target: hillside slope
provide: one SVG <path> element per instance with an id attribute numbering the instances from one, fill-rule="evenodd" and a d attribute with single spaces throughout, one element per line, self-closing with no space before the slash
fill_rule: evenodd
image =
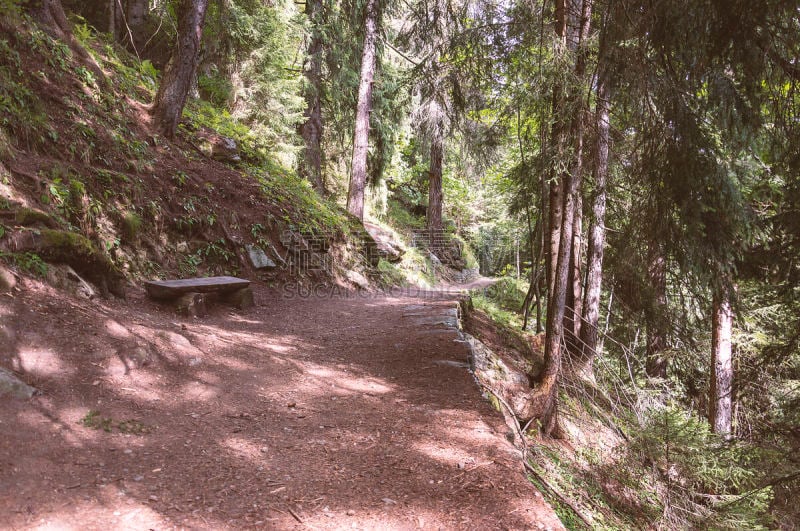
<path id="1" fill-rule="evenodd" d="M 126 288 L 144 278 L 227 273 L 275 281 L 285 277 L 285 260 L 301 238 L 305 246 L 333 247 L 331 267 L 309 268 L 304 273 L 318 281 L 332 281 L 347 268 L 364 269 L 367 265 L 348 241 L 353 226 L 339 208 L 319 198 L 306 183 L 271 159 L 266 147 L 243 126 L 232 120 L 226 113 L 202 101 L 191 101 L 175 143 L 155 134 L 148 111 L 156 81 L 153 67 L 126 56 L 84 26 L 76 26 L 76 36 L 83 37 L 93 62 L 73 53 L 65 43 L 48 35 L 31 20 L 19 14 L 0 21 L 0 113 L 0 249 L 5 261 L 32 273 L 45 273 L 44 261 L 67 263 L 102 290 L 122 297 Z M 255 272 L 245 254 L 245 244 L 260 245 L 278 267 L 266 272 Z M 90 63 L 97 61 L 104 76 L 99 80 Z"/>

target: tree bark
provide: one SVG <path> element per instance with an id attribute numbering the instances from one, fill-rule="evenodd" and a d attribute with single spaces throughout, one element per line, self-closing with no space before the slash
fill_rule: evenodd
<path id="1" fill-rule="evenodd" d="M 108 0 L 108 32 L 111 36 L 112 40 L 116 42 L 117 40 L 117 15 L 118 7 L 117 0 Z"/>
<path id="2" fill-rule="evenodd" d="M 145 25 L 149 10 L 149 0 L 128 0 L 125 3 L 125 16 L 122 21 L 125 26 L 123 33 L 127 38 L 122 41 L 129 40 L 131 47 L 138 56 L 140 47 L 146 42 L 147 37 L 144 33 Z"/>
<path id="3" fill-rule="evenodd" d="M 350 180 L 348 193 L 347 208 L 348 212 L 363 222 L 364 216 L 364 198 L 367 179 L 367 164 L 370 114 L 372 106 L 372 91 L 377 59 L 376 40 L 377 40 L 378 10 L 377 0 L 367 0 L 364 22 L 365 30 L 364 45 L 362 55 L 360 75 L 353 142 L 353 149 Z"/>
<path id="4" fill-rule="evenodd" d="M 590 223 L 587 253 L 587 269 L 583 308 L 583 321 L 580 331 L 581 352 L 575 363 L 576 372 L 589 376 L 593 375 L 593 361 L 598 352 L 598 333 L 600 301 L 603 279 L 603 264 L 606 229 L 605 224 L 609 147 L 611 91 L 609 85 L 608 73 L 603 63 L 604 57 L 604 37 L 601 37 L 599 71 L 597 85 L 597 97 L 595 113 L 596 136 L 593 157 L 593 175 L 595 190 L 592 205 L 592 218 Z"/>
<path id="5" fill-rule="evenodd" d="M 584 117 L 585 104 L 580 86 L 571 87 L 568 103 L 571 120 L 569 135 L 569 140 L 573 148 L 571 155 L 572 167 L 570 171 L 579 183 L 575 197 L 575 209 L 573 215 L 572 239 L 567 243 L 571 246 L 565 313 L 564 318 L 564 341 L 572 361 L 579 353 L 579 344 L 578 340 L 581 323 L 582 286 L 581 267 L 583 200 L 581 192 L 582 175 L 583 171 Z M 586 51 L 581 46 L 588 36 L 592 0 L 569 0 L 568 4 L 566 45 L 569 51 L 575 55 L 574 75 L 576 83 L 580 83 L 586 72 Z"/>
<path id="6" fill-rule="evenodd" d="M 565 344 L 570 355 L 570 360 L 573 361 L 580 353 L 579 333 L 581 325 L 582 291 L 581 262 L 581 254 L 583 237 L 582 232 L 582 197 L 579 189 L 576 195 L 576 202 L 574 215 L 569 268 L 568 275 L 568 286 L 564 319 Z M 581 172 L 582 167 L 577 167 L 574 171 Z"/>
<path id="7" fill-rule="evenodd" d="M 563 204 L 562 183 L 554 181 L 548 185 L 548 203 L 549 203 L 546 246 L 546 272 L 548 288 L 548 295 L 554 291 L 555 272 L 557 268 L 557 264 L 559 252 L 559 246 L 563 213 Z M 563 155 L 563 149 L 558 148 L 558 152 Z"/>
<path id="8" fill-rule="evenodd" d="M 442 219 L 443 200 L 442 179 L 443 155 L 443 147 L 441 139 L 433 139 L 431 142 L 431 147 L 429 173 L 429 192 L 427 214 L 427 227 L 432 238 L 443 229 Z"/>
<path id="9" fill-rule="evenodd" d="M 322 68 L 323 40 L 320 28 L 321 6 L 320 0 L 306 0 L 305 11 L 312 25 L 311 39 L 308 51 L 308 60 L 304 73 L 306 80 L 304 95 L 306 103 L 305 120 L 299 129 L 304 142 L 304 151 L 300 166 L 300 174 L 310 182 L 315 190 L 321 194 L 325 194 L 325 189 L 322 170 L 323 160 L 323 154 L 321 144 L 324 128 L 321 100 L 322 86 Z"/>
<path id="10" fill-rule="evenodd" d="M 732 313 L 730 292 L 729 288 L 723 288 L 715 295 L 713 303 L 712 336 L 711 382 L 709 403 L 710 407 L 710 422 L 712 431 L 728 439 L 732 436 L 732 401 L 733 381 L 732 332 L 733 313 Z"/>
<path id="11" fill-rule="evenodd" d="M 148 13 L 148 0 L 127 0 L 126 4 L 127 18 L 127 23 L 133 32 L 135 37 L 137 37 L 136 32 L 144 23 Z"/>
<path id="12" fill-rule="evenodd" d="M 653 292 L 653 306 L 647 309 L 645 315 L 647 334 L 646 357 L 645 369 L 648 377 L 666 379 L 667 375 L 667 359 L 663 356 L 667 343 L 664 321 L 664 310 L 667 304 L 666 291 L 666 259 L 664 255 L 663 246 L 657 242 L 652 242 L 649 252 L 648 276 Z"/>
<path id="13" fill-rule="evenodd" d="M 553 286 L 549 299 L 546 329 L 544 367 L 532 400 L 534 416 L 540 419 L 543 435 L 558 435 L 557 407 L 557 391 L 563 358 L 562 343 L 564 336 L 564 317 L 567 293 L 569 289 L 569 268 L 572 249 L 571 242 L 578 186 L 579 174 L 564 176 L 564 202 L 560 238 L 558 246 L 557 266 L 554 273 Z"/>
<path id="14" fill-rule="evenodd" d="M 559 188 L 563 201 L 561 220 L 554 216 L 552 210 L 558 206 L 557 198 L 551 195 L 550 216 L 550 252 L 557 247 L 557 256 L 550 256 L 550 263 L 556 264 L 552 275 L 548 306 L 545 345 L 544 367 L 537 386 L 529 398 L 526 416 L 539 419 L 543 436 L 561 436 L 557 412 L 557 397 L 558 383 L 562 370 L 565 307 L 568 291 L 572 289 L 569 279 L 575 219 L 582 176 L 581 164 L 582 152 L 583 90 L 581 84 L 585 70 L 585 54 L 580 48 L 581 42 L 588 34 L 591 11 L 591 0 L 568 0 L 566 7 L 562 0 L 556 0 L 556 35 L 562 42 L 566 42 L 567 50 L 575 55 L 575 84 L 568 88 L 567 102 L 558 97 L 554 98 L 553 114 L 557 117 L 566 113 L 570 118 L 569 131 L 559 131 L 567 137 L 558 136 L 559 155 L 569 153 L 566 171 L 561 171 Z M 556 242 L 554 226 L 555 222 L 559 222 L 558 242 Z M 559 13 L 564 13 L 565 23 L 560 22 Z M 569 143 L 573 144 L 571 150 L 564 149 Z M 566 29 L 566 35 L 559 34 Z"/>
<path id="15" fill-rule="evenodd" d="M 548 296 L 553 293 L 555 277 L 559 252 L 559 246 L 563 213 L 563 200 L 561 176 L 555 175 L 552 170 L 556 162 L 563 161 L 566 157 L 563 113 L 565 105 L 561 83 L 556 83 L 553 89 L 551 102 L 553 121 L 551 129 L 551 144 L 554 148 L 556 154 L 550 162 L 549 177 L 549 183 L 546 184 L 548 209 L 545 245 L 545 267 Z M 557 39 L 556 46 L 556 53 L 562 53 L 566 47 L 566 35 L 567 31 L 565 0 L 555 0 L 555 31 Z"/>
<path id="16" fill-rule="evenodd" d="M 181 0 L 178 9 L 178 41 L 173 51 L 172 56 L 165 69 L 155 100 L 154 106 L 152 111 L 157 127 L 166 138 L 173 138 L 182 115 L 183 109 L 197 69 L 204 21 L 209 0 Z"/>

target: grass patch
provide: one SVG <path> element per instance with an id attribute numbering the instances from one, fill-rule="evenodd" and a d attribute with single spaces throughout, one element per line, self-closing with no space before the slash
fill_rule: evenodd
<path id="1" fill-rule="evenodd" d="M 140 435 L 150 433 L 153 428 L 135 419 L 129 419 L 120 421 L 116 421 L 110 417 L 104 417 L 98 410 L 89 410 L 85 416 L 78 422 L 86 427 L 97 430 L 101 430 L 107 433 L 118 433 Z"/>
<path id="2" fill-rule="evenodd" d="M 394 264 L 380 258 L 377 268 L 380 275 L 380 283 L 382 287 L 389 288 L 399 286 L 408 286 L 409 282 L 404 271 L 399 268 Z"/>

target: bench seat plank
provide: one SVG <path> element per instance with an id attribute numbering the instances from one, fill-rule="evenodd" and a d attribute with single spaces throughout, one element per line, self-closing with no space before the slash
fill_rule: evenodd
<path id="1" fill-rule="evenodd" d="M 186 293 L 210 293 L 214 292 L 223 294 L 230 293 L 250 286 L 249 280 L 228 276 L 212 277 L 168 280 L 148 281 L 144 283 L 148 296 L 154 299 L 161 300 L 175 299 Z"/>

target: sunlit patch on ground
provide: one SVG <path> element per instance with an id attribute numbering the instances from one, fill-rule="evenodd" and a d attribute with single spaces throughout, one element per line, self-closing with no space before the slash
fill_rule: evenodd
<path id="1" fill-rule="evenodd" d="M 59 356 L 53 350 L 39 347 L 22 347 L 18 349 L 17 356 L 16 370 L 23 371 L 41 377 L 52 377 L 69 375 L 73 373 L 75 369 L 62 361 Z"/>

